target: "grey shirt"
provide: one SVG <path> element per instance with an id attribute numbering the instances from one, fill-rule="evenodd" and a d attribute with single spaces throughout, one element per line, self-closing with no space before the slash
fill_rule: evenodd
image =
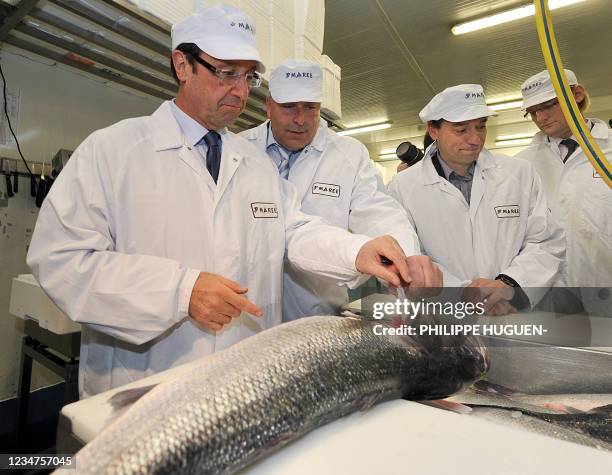
<path id="1" fill-rule="evenodd" d="M 465 175 L 461 176 L 452 169 L 448 165 L 440 155 L 438 151 L 438 156 L 439 162 L 445 174 L 445 178 L 458 189 L 460 190 L 469 206 L 470 200 L 472 184 L 476 161 L 472 162 L 468 168 Z"/>

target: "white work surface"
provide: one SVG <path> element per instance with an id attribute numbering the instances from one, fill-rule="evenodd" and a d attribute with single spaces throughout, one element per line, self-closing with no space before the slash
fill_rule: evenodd
<path id="1" fill-rule="evenodd" d="M 609 474 L 612 466 L 612 453 L 590 448 L 505 426 L 468 415 L 462 415 L 404 400 L 396 400 L 379 405 L 364 413 L 356 413 L 316 430 L 271 456 L 255 464 L 245 471 L 252 475 L 295 474 L 315 474 L 319 475 L 349 473 L 353 475 L 418 474 L 538 474 Z"/>
<path id="2" fill-rule="evenodd" d="M 41 328 L 59 335 L 68 334 L 81 331 L 80 325 L 72 321 L 47 295 L 40 286 L 32 274 L 22 274 L 12 279 L 11 293 L 9 309 L 10 313 L 20 318 L 35 320 Z"/>
<path id="3" fill-rule="evenodd" d="M 248 468 L 243 472 L 251 474 L 315 474 L 320 475 L 346 473 L 353 474 L 446 473 L 547 474 L 609 474 L 612 466 L 612 453 L 591 448 L 506 426 L 470 415 L 462 415 L 404 400 L 396 400 L 376 406 L 365 412 L 356 413 L 320 428 Z M 102 430 L 113 410 L 107 400 L 114 394 L 123 390 L 171 380 L 188 370 L 195 363 L 190 363 L 66 406 L 62 409 L 62 415 L 71 421 L 73 435 L 82 441 L 89 441 Z"/>

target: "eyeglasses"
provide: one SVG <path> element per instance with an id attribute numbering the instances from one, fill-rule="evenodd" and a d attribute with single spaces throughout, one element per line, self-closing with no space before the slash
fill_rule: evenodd
<path id="1" fill-rule="evenodd" d="M 535 119 L 538 112 L 548 111 L 559 104 L 558 98 L 554 98 L 541 104 L 536 108 L 526 111 L 523 116 L 525 119 L 529 115 L 533 119 Z"/>
<path id="2" fill-rule="evenodd" d="M 215 67 L 198 56 L 194 56 L 195 60 L 218 77 L 222 84 L 229 86 L 235 86 L 243 76 L 249 87 L 258 87 L 261 85 L 262 79 L 258 73 L 254 71 L 250 71 L 245 73 L 241 73 L 231 70 L 222 70 Z"/>

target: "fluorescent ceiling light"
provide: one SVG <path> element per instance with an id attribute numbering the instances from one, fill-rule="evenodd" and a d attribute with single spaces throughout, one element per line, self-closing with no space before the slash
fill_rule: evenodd
<path id="1" fill-rule="evenodd" d="M 507 135 L 501 135 L 496 138 L 497 141 L 504 141 L 520 139 L 530 139 L 536 134 L 533 132 L 528 132 L 530 133 L 526 133 Z"/>
<path id="2" fill-rule="evenodd" d="M 372 125 L 354 128 L 338 132 L 338 135 L 354 135 L 369 132 L 381 130 L 391 127 L 391 123 L 386 122 L 384 123 L 374 124 Z"/>
<path id="3" fill-rule="evenodd" d="M 389 153 L 387 154 L 383 154 L 379 155 L 379 160 L 383 161 L 392 160 L 399 160 L 396 154 L 394 153 Z"/>
<path id="4" fill-rule="evenodd" d="M 532 139 L 530 138 L 524 138 L 524 139 L 502 140 L 496 141 L 495 144 L 498 147 L 510 147 L 523 146 L 531 144 Z"/>
<path id="5" fill-rule="evenodd" d="M 488 104 L 488 108 L 489 107 L 495 111 L 501 111 L 513 109 L 519 109 L 522 105 L 522 100 L 518 100 L 516 101 L 512 101 L 502 102 L 494 104 Z"/>
<path id="6" fill-rule="evenodd" d="M 535 6 L 532 4 L 521 7 L 478 19 L 453 26 L 451 30 L 454 35 L 459 35 L 509 22 L 535 15 Z M 585 0 L 549 0 L 549 9 L 552 10 L 581 2 Z"/>

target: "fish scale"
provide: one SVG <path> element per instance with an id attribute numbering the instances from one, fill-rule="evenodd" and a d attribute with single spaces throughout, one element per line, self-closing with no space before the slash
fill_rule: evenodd
<path id="1" fill-rule="evenodd" d="M 76 474 L 97 474 L 191 473 L 208 474 L 233 473 L 317 427 L 378 402 L 399 397 L 436 398 L 448 396 L 481 377 L 488 368 L 488 357 L 476 342 L 459 338 L 424 340 L 374 335 L 372 327 L 380 322 L 326 316 L 299 319 L 262 332 L 218 353 L 205 357 L 187 374 L 153 388 L 76 455 Z"/>

